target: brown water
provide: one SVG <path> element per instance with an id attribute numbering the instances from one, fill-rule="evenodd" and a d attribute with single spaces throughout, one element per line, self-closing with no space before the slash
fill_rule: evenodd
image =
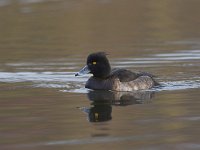
<path id="1" fill-rule="evenodd" d="M 200 104 L 199 100 L 200 84 L 200 8 L 200 0 L 165 0 L 161 1 L 155 0 L 129 0 L 123 1 L 115 0 L 76 0 L 0 0 L 0 116 L 0 150 L 28 150 L 67 149 L 81 149 L 85 150 L 96 149 L 137 149 L 141 150 L 170 149 L 190 149 L 195 150 L 200 149 Z M 130 92 L 109 92 L 89 91 L 83 87 L 89 76 L 75 77 L 74 73 L 85 65 L 85 60 L 88 54 L 97 51 L 106 51 L 113 67 L 127 68 L 133 71 L 138 70 L 150 72 L 158 76 L 157 80 L 163 85 L 148 91 Z"/>

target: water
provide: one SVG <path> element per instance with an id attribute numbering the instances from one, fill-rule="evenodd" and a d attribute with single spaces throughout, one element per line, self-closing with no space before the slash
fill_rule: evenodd
<path id="1" fill-rule="evenodd" d="M 0 28 L 1 32 L 0 37 L 0 136 L 0 149 L 4 150 L 41 149 L 117 149 L 137 149 L 141 150 L 160 149 L 200 149 L 199 133 L 200 117 L 199 104 L 200 74 L 200 45 L 199 20 L 199 1 L 165 1 L 159 2 L 155 0 L 151 1 L 127 1 L 123 3 L 117 0 L 89 1 L 67 1 L 35 0 L 23 1 L 1 0 L 0 5 Z M 107 51 L 112 67 L 129 69 L 133 71 L 145 71 L 155 74 L 161 86 L 146 91 L 128 92 L 94 91 L 83 88 L 90 75 L 77 77 L 73 75 L 84 66 L 88 54 L 96 51 Z"/>

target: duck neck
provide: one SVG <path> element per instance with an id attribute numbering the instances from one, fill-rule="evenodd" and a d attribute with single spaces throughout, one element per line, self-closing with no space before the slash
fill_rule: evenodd
<path id="1" fill-rule="evenodd" d="M 110 75 L 111 71 L 111 69 L 110 65 L 107 65 L 105 66 L 100 69 L 99 68 L 97 72 L 93 74 L 94 76 L 94 77 L 103 79 L 107 79 Z"/>

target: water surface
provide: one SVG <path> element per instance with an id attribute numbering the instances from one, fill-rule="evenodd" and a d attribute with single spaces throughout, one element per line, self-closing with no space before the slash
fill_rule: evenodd
<path id="1" fill-rule="evenodd" d="M 99 1 L 47 0 L 31 0 L 23 1 L 1 0 L 0 5 L 0 53 L 0 149 L 16 150 L 31 149 L 88 149 L 137 149 L 141 150 L 160 149 L 190 149 L 195 150 L 200 149 L 199 133 L 200 117 L 199 103 L 200 81 L 200 51 L 199 15 L 199 1 L 165 1 L 159 2 L 155 0 L 149 1 L 133 1 L 129 0 L 125 2 L 108 0 Z M 97 51 L 107 51 L 112 68 L 125 68 L 135 71 L 145 71 L 155 74 L 161 86 L 145 91 L 130 92 L 92 91 L 83 87 L 90 75 L 75 78 L 74 74 L 85 65 L 86 58 L 88 54 Z"/>

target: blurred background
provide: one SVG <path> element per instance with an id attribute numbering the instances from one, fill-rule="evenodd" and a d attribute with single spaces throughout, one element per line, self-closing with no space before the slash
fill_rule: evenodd
<path id="1" fill-rule="evenodd" d="M 200 22 L 199 18 L 200 12 L 199 8 L 200 2 L 199 0 L 148 0 L 124 0 L 123 2 L 120 0 L 0 0 L 0 53 L 1 51 L 0 60 L 2 62 L 9 61 L 37 59 L 54 58 L 64 58 L 70 55 L 82 55 L 90 53 L 94 51 L 105 51 L 115 57 L 121 57 L 134 56 L 140 54 L 156 53 L 158 51 L 163 51 L 193 49 L 198 49 L 200 46 Z"/>

